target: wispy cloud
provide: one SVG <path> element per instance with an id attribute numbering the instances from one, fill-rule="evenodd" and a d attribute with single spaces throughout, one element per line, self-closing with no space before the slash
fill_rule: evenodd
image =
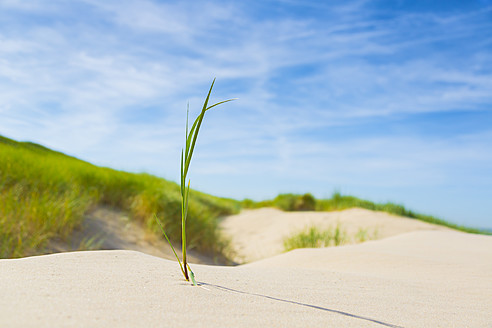
<path id="1" fill-rule="evenodd" d="M 460 10 L 408 9 L 405 2 L 383 5 L 373 1 L 353 1 L 328 4 L 314 1 L 190 2 L 133 1 L 46 1 L 30 2 L 9 0 L 0 3 L 0 133 L 19 139 L 30 139 L 97 163 L 123 169 L 148 171 L 173 179 L 179 175 L 178 162 L 187 100 L 195 114 L 213 77 L 218 78 L 213 100 L 236 97 L 241 99 L 212 113 L 202 133 L 196 159 L 196 186 L 206 191 L 237 197 L 262 197 L 290 189 L 312 191 L 324 196 L 335 187 L 348 186 L 356 193 L 372 186 L 388 191 L 396 186 L 439 188 L 458 180 L 470 190 L 477 179 L 473 172 L 489 173 L 492 162 L 483 143 L 490 140 L 490 127 L 466 128 L 444 136 L 417 127 L 428 119 L 439 125 L 432 115 L 439 113 L 468 113 L 471 123 L 474 113 L 489 113 L 492 100 L 492 39 L 482 31 L 492 30 L 491 3 L 474 4 Z M 252 189 L 254 184 L 261 186 L 261 193 Z"/>

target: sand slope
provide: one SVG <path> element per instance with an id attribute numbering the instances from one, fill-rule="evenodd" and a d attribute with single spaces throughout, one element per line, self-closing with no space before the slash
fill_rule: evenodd
<path id="1" fill-rule="evenodd" d="M 393 215 L 383 212 L 379 212 L 356 208 L 341 211 L 327 212 L 285 212 L 271 208 L 262 208 L 260 209 L 242 211 L 239 215 L 229 216 L 223 219 L 220 225 L 224 234 L 231 239 L 234 252 L 234 260 L 239 263 L 247 263 L 280 254 L 284 251 L 283 239 L 294 233 L 298 233 L 311 226 L 315 226 L 321 229 L 326 229 L 340 224 L 341 228 L 346 231 L 348 236 L 354 237 L 360 229 L 365 229 L 370 239 L 380 239 L 416 230 L 450 230 L 442 226 L 434 225 L 417 220 Z"/>
<path id="2" fill-rule="evenodd" d="M 7 327 L 209 327 L 483 327 L 492 327 L 492 237 L 472 235 L 451 231 L 418 231 L 382 240 L 338 248 L 298 250 L 254 263 L 236 267 L 193 265 L 194 270 L 202 287 L 192 287 L 182 279 L 178 266 L 171 261 L 132 251 L 100 251 L 65 253 L 12 260 L 0 260 L 0 327 Z"/>
<path id="3" fill-rule="evenodd" d="M 159 239 L 156 235 L 149 233 L 142 223 L 130 219 L 130 217 L 122 211 L 107 207 L 97 207 L 85 215 L 81 226 L 73 232 L 70 240 L 51 240 L 48 246 L 44 252 L 45 254 L 63 252 L 83 250 L 116 250 L 120 249 L 137 251 L 167 259 L 176 259 L 169 245 L 163 237 Z M 188 252 L 188 256 L 193 263 L 210 264 L 226 264 L 225 260 L 219 257 L 213 258 L 205 256 L 192 250 Z M 174 246 L 177 252 L 181 254 L 181 245 L 177 242 Z"/>

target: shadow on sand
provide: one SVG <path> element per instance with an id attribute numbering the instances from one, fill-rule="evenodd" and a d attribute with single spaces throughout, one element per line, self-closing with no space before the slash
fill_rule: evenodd
<path id="1" fill-rule="evenodd" d="M 401 326 L 395 325 L 378 320 L 341 311 L 314 305 L 299 302 L 288 300 L 278 298 L 265 295 L 237 290 L 230 288 L 222 286 L 200 282 L 197 284 L 200 286 L 206 286 L 225 291 L 230 292 L 261 297 L 264 298 L 276 301 L 307 307 L 323 311 L 334 313 L 353 318 L 367 321 L 375 323 L 383 326 L 395 328 L 404 328 Z"/>

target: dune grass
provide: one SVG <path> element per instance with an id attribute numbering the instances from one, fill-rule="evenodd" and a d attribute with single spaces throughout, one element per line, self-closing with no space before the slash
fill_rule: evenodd
<path id="1" fill-rule="evenodd" d="M 336 246 L 347 244 L 360 243 L 369 240 L 377 238 L 377 230 L 374 230 L 371 235 L 368 230 L 369 229 L 360 228 L 354 236 L 349 236 L 349 235 L 339 222 L 335 227 L 330 227 L 327 229 L 323 230 L 315 226 L 312 226 L 300 232 L 292 234 L 292 235 L 284 239 L 284 250 L 288 251 L 299 248 L 318 248 Z"/>
<path id="2" fill-rule="evenodd" d="M 477 229 L 455 224 L 429 215 L 420 214 L 407 209 L 403 205 L 395 204 L 390 202 L 386 203 L 376 203 L 358 198 L 353 196 L 348 196 L 335 192 L 330 199 L 316 199 L 309 193 L 303 195 L 297 194 L 281 194 L 272 200 L 267 200 L 258 202 L 248 199 L 243 200 L 241 204 L 243 208 L 275 207 L 285 211 L 303 211 L 307 210 L 316 211 L 337 211 L 356 207 L 370 210 L 386 212 L 392 214 L 411 218 L 430 223 L 445 226 L 457 230 L 470 233 L 491 235 L 491 233 L 483 230 Z"/>
<path id="3" fill-rule="evenodd" d="M 86 162 L 29 142 L 19 142 L 0 136 L 0 258 L 12 258 L 43 253 L 45 248 L 51 239 L 64 239 L 69 237 L 74 229 L 80 226 L 85 213 L 98 206 L 108 206 L 127 212 L 132 219 L 142 222 L 150 231 L 160 234 L 159 226 L 153 216 L 157 214 L 172 242 L 180 242 L 182 233 L 182 188 L 175 183 L 147 174 L 134 174 L 96 166 Z M 226 240 L 219 233 L 217 217 L 239 212 L 240 208 L 277 207 L 284 210 L 304 210 L 331 211 L 357 207 L 386 212 L 445 226 L 470 233 L 492 234 L 488 232 L 461 226 L 430 216 L 420 214 L 407 210 L 404 206 L 391 203 L 378 204 L 357 198 L 336 193 L 329 199 L 316 199 L 311 195 L 281 194 L 274 199 L 260 202 L 245 200 L 241 202 L 229 199 L 215 197 L 190 189 L 187 216 L 186 247 L 204 253 L 218 255 L 223 254 L 227 246 Z"/>
<path id="4" fill-rule="evenodd" d="M 338 246 L 344 244 L 346 240 L 346 232 L 341 227 L 339 223 L 334 229 L 330 228 L 325 230 L 321 230 L 314 226 L 308 228 L 300 233 L 296 233 L 289 237 L 284 240 L 284 250 L 289 251 L 298 248 L 317 248 L 333 246 Z"/>
<path id="5" fill-rule="evenodd" d="M 232 99 L 222 101 L 210 106 L 208 104 L 215 81 L 215 78 L 210 87 L 209 91 L 202 108 L 201 112 L 195 120 L 189 132 L 189 128 L 188 123 L 189 107 L 187 113 L 185 140 L 185 147 L 181 153 L 181 174 L 180 183 L 181 205 L 181 216 L 182 238 L 182 258 L 183 262 L 182 264 L 162 225 L 156 216 L 156 220 L 160 227 L 165 237 L 172 249 L 180 266 L 182 273 L 187 281 L 191 280 L 196 287 L 196 283 L 193 271 L 187 263 L 187 245 L 186 224 L 189 206 L 189 194 L 191 181 L 189 179 L 186 187 L 186 181 L 188 172 L 200 128 L 204 118 L 205 112 L 221 104 L 234 100 Z M 187 274 L 189 269 L 190 275 Z"/>
<path id="6" fill-rule="evenodd" d="M 109 206 L 127 212 L 132 219 L 140 221 L 152 232 L 158 233 L 159 228 L 153 217 L 154 213 L 159 216 L 172 241 L 180 242 L 180 226 L 181 210 L 180 187 L 175 183 L 147 174 L 134 174 L 96 166 L 33 143 L 19 142 L 0 136 L 0 258 L 12 258 L 43 253 L 44 248 L 52 238 L 68 238 L 72 231 L 81 224 L 85 213 L 96 206 Z M 237 213 L 240 207 L 239 202 L 229 199 L 219 198 L 191 190 L 189 194 L 188 225 L 188 248 L 211 254 L 219 255 L 223 252 L 227 244 L 219 233 L 217 220 L 219 216 Z"/>

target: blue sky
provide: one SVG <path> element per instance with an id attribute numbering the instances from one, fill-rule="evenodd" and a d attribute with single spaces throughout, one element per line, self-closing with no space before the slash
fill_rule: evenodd
<path id="1" fill-rule="evenodd" d="M 401 203 L 410 209 L 471 226 L 492 228 L 492 1 L 190 1 L 106 0 L 42 1 L 6 0 L 0 1 L 0 134 L 19 140 L 31 140 L 100 165 L 129 171 L 148 172 L 175 181 L 179 180 L 179 156 L 183 141 L 187 101 L 193 116 L 197 114 L 213 77 L 218 77 L 212 99 L 240 98 L 206 115 L 190 173 L 193 188 L 221 196 L 260 199 L 271 198 L 280 192 L 311 193 L 318 197 L 330 197 L 334 190 L 375 201 Z"/>

